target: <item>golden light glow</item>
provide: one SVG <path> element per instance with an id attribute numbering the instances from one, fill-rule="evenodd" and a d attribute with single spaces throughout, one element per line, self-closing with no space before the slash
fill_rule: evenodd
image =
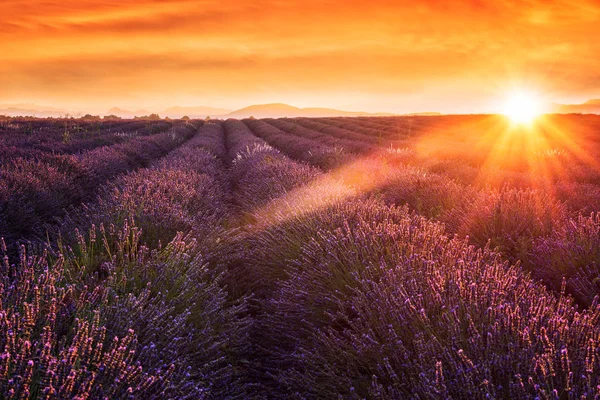
<path id="1" fill-rule="evenodd" d="M 534 94 L 522 91 L 520 92 L 516 92 L 510 95 L 507 99 L 504 107 L 503 114 L 507 116 L 514 124 L 528 124 L 532 122 L 541 115 L 542 111 L 541 102 Z"/>
<path id="2" fill-rule="evenodd" d="M 436 214 L 445 207 L 456 207 L 454 195 L 468 188 L 476 196 L 502 192 L 505 188 L 532 189 L 536 210 L 542 210 L 548 195 L 562 202 L 566 191 L 585 190 L 577 181 L 592 171 L 600 171 L 600 164 L 587 149 L 592 148 L 594 135 L 590 135 L 600 124 L 600 115 L 581 116 L 550 114 L 539 117 L 534 124 L 525 128 L 516 126 L 502 115 L 487 115 L 420 117 L 405 117 L 394 120 L 401 133 L 403 124 L 414 122 L 411 138 L 396 141 L 386 149 L 357 158 L 315 178 L 311 183 L 293 189 L 252 212 L 256 223 L 254 228 L 260 230 L 295 219 L 303 219 L 308 213 L 319 212 L 336 203 L 366 193 L 392 193 L 391 201 L 397 204 L 406 204 L 421 213 L 428 212 L 435 218 L 444 218 L 444 214 Z M 465 212 L 465 226 L 457 226 L 452 229 L 469 231 L 468 223 L 478 211 L 474 208 Z"/>

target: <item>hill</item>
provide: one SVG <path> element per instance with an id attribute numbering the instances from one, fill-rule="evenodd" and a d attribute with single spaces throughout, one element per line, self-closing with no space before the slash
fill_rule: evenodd
<path id="1" fill-rule="evenodd" d="M 142 116 L 151 114 L 151 112 L 142 109 L 134 111 L 125 110 L 117 107 L 112 108 L 106 112 L 106 115 L 114 115 L 123 118 L 132 118 L 136 116 Z M 162 114 L 161 117 L 163 116 Z"/>
<path id="2" fill-rule="evenodd" d="M 129 118 L 138 117 L 155 113 L 162 117 L 179 118 L 186 116 L 193 118 L 204 118 L 208 116 L 215 118 L 247 118 L 251 116 L 258 118 L 283 117 L 333 117 L 344 116 L 348 117 L 359 116 L 392 116 L 397 114 L 387 113 L 371 113 L 359 111 L 348 111 L 330 108 L 317 107 L 301 108 L 282 103 L 252 105 L 235 111 L 226 109 L 207 106 L 175 106 L 167 108 L 161 111 L 144 109 L 133 110 L 114 107 L 99 115 L 113 115 L 123 118 Z M 40 106 L 33 104 L 9 104 L 0 106 L 0 115 L 15 116 L 58 117 L 63 117 L 67 115 L 75 116 L 82 115 L 82 113 L 64 109 Z"/>
<path id="3" fill-rule="evenodd" d="M 341 110 L 326 108 L 300 108 L 281 103 L 273 103 L 269 104 L 254 105 L 237 110 L 223 116 L 227 118 L 246 118 L 252 116 L 256 118 L 297 117 L 322 117 L 345 116 L 389 116 L 394 114 L 384 113 L 380 113 L 376 114 L 364 112 L 345 111 Z"/>
<path id="4" fill-rule="evenodd" d="M 163 117 L 176 118 L 180 118 L 184 116 L 187 116 L 191 118 L 204 118 L 207 116 L 218 116 L 230 113 L 232 111 L 227 109 L 217 108 L 205 106 L 199 106 L 185 107 L 175 106 L 158 113 Z"/>

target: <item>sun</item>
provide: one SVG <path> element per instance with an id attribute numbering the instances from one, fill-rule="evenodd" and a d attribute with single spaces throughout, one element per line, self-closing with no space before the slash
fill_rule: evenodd
<path id="1" fill-rule="evenodd" d="M 515 92 L 508 96 L 504 105 L 503 114 L 507 116 L 514 124 L 528 124 L 534 121 L 542 112 L 541 102 L 534 94 L 526 92 Z"/>

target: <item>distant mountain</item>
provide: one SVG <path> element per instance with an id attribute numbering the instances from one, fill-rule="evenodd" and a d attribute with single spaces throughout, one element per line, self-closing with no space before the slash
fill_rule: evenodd
<path id="1" fill-rule="evenodd" d="M 272 103 L 270 104 L 254 105 L 237 110 L 223 116 L 227 118 L 246 118 L 252 116 L 256 118 L 297 117 L 322 117 L 345 116 L 376 116 L 393 115 L 395 114 L 380 113 L 376 114 L 363 112 L 356 112 L 325 108 L 300 108 L 281 103 Z"/>
<path id="2" fill-rule="evenodd" d="M 130 118 L 148 115 L 155 113 L 163 118 L 167 117 L 172 118 L 180 118 L 184 116 L 187 116 L 191 118 L 204 118 L 208 116 L 215 117 L 229 113 L 232 110 L 211 107 L 203 106 L 196 106 L 186 107 L 174 106 L 161 111 L 151 111 L 144 109 L 133 111 L 114 107 L 107 111 L 105 115 L 115 115 L 124 118 Z"/>
<path id="3" fill-rule="evenodd" d="M 231 112 L 231 110 L 204 106 L 182 107 L 176 106 L 175 107 L 171 107 L 159 113 L 160 117 L 179 118 L 186 116 L 193 118 L 204 118 L 208 116 L 212 117 L 227 114 Z"/>
<path id="4" fill-rule="evenodd" d="M 9 107 L 7 108 L 0 108 L 0 115 L 12 117 L 17 117 L 22 116 L 44 118 L 51 117 L 53 118 L 64 117 L 67 115 L 73 115 L 67 111 L 42 111 L 34 109 L 19 108 L 13 107 Z"/>
<path id="5" fill-rule="evenodd" d="M 63 117 L 67 115 L 73 115 L 74 113 L 68 110 L 59 108 L 43 106 L 30 103 L 20 103 L 18 104 L 0 104 L 0 115 L 10 116 L 13 117 L 20 116 L 47 117 Z"/>
<path id="6" fill-rule="evenodd" d="M 20 103 L 16 104 L 0 104 L 0 109 L 14 109 L 29 110 L 33 110 L 39 112 L 52 112 L 65 113 L 69 113 L 69 110 L 58 108 L 45 106 L 41 106 L 36 104 L 30 103 Z"/>
<path id="7" fill-rule="evenodd" d="M 557 113 L 587 113 L 600 114 L 600 99 L 593 99 L 581 104 L 554 104 L 553 111 Z"/>

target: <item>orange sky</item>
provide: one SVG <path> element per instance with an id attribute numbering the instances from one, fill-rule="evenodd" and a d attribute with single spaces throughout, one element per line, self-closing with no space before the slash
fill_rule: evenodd
<path id="1" fill-rule="evenodd" d="M 283 102 L 303 107 L 320 106 L 369 111 L 411 112 L 416 111 L 465 112 L 489 111 L 511 87 L 524 87 L 545 94 L 550 101 L 577 102 L 600 96 L 600 1 L 533 0 L 463 1 L 382 1 L 236 1 L 111 1 L 93 0 L 65 1 L 1 0 L 0 15 L 0 103 L 29 102 L 101 112 L 113 106 L 157 108 L 175 105 L 207 105 L 233 109 L 256 103 Z"/>

